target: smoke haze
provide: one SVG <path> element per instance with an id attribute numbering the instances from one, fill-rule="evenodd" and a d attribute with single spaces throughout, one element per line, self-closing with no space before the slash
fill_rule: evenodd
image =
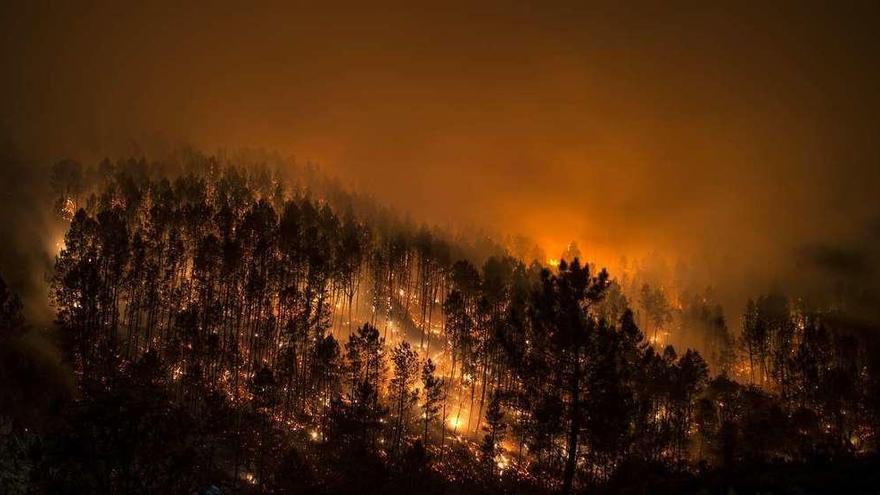
<path id="1" fill-rule="evenodd" d="M 47 8 L 33 1 L 1 6 L 0 53 L 7 74 L 0 83 L 0 129 L 10 158 L 4 172 L 4 202 L 16 207 L 4 213 L 3 228 L 16 239 L 4 249 L 4 271 L 10 266 L 9 253 L 24 253 L 45 226 L 22 199 L 41 186 L 23 170 L 69 156 L 87 162 L 109 156 L 159 153 L 182 142 L 204 150 L 246 147 L 266 149 L 317 163 L 346 183 L 429 223 L 477 225 L 505 235 L 528 235 L 551 257 L 575 240 L 586 257 L 615 269 L 621 258 L 662 257 L 695 287 L 714 285 L 731 304 L 772 287 L 822 286 L 828 273 L 859 273 L 858 284 L 876 301 L 878 191 L 880 187 L 880 94 L 880 56 L 874 42 L 880 18 L 877 5 L 647 5 L 618 8 L 580 2 L 450 5 L 416 9 L 401 4 L 378 7 L 346 4 L 233 6 L 84 4 Z"/>

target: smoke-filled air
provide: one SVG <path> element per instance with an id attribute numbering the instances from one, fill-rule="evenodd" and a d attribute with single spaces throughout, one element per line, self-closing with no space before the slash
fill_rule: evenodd
<path id="1" fill-rule="evenodd" d="M 870 3 L 617 3 L 567 2 L 180 4 L 176 3 L 6 2 L 0 10 L 0 290 L 0 493 L 370 494 L 875 493 L 880 479 L 880 86 L 880 7 Z"/>

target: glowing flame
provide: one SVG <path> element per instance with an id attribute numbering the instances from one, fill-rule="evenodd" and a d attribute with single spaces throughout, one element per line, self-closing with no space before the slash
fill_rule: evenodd
<path id="1" fill-rule="evenodd" d="M 76 212 L 76 203 L 70 198 L 65 198 L 63 203 L 61 207 L 60 213 L 63 218 L 68 221 L 72 220 Z"/>
<path id="2" fill-rule="evenodd" d="M 464 421 L 461 417 L 450 417 L 448 421 L 449 426 L 456 429 L 461 426 L 463 425 Z"/>

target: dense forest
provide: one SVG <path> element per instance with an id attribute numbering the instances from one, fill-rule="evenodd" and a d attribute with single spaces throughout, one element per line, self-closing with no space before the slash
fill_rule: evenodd
<path id="1" fill-rule="evenodd" d="M 707 292 L 681 294 L 631 273 L 616 276 L 589 263 L 574 246 L 557 260 L 528 259 L 497 242 L 470 239 L 403 220 L 374 202 L 290 172 L 198 155 L 175 167 L 131 159 L 86 166 L 66 159 L 52 167 L 49 205 L 66 228 L 48 282 L 62 372 L 41 371 L 51 358 L 34 346 L 17 295 L 0 282 L 0 485 L 5 493 L 716 493 L 851 492 L 876 493 L 880 420 L 880 352 L 875 325 L 850 317 L 843 306 L 811 304 L 779 293 L 759 294 L 730 318 Z"/>

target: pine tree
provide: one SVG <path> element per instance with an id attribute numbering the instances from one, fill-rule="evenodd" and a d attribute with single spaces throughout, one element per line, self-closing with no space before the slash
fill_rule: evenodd
<path id="1" fill-rule="evenodd" d="M 394 422 L 392 431 L 393 435 L 393 452 L 395 456 L 399 453 L 402 441 L 405 436 L 410 417 L 411 408 L 417 400 L 418 392 L 411 389 L 416 380 L 418 369 L 418 355 L 408 342 L 402 341 L 392 350 L 391 359 L 393 366 L 393 375 L 389 384 Z"/>
<path id="2" fill-rule="evenodd" d="M 485 433 L 481 447 L 481 452 L 484 464 L 490 469 L 494 468 L 495 464 L 495 458 L 498 451 L 498 445 L 502 442 L 507 426 L 503 409 L 501 396 L 498 392 L 494 392 L 491 396 L 485 417 L 487 423 L 482 427 Z"/>
<path id="3" fill-rule="evenodd" d="M 428 447 L 428 435 L 430 423 L 436 420 L 441 408 L 442 403 L 445 401 L 445 380 L 436 376 L 436 366 L 431 359 L 427 359 L 422 367 L 421 376 L 422 388 L 424 396 L 424 400 L 422 407 L 424 422 L 423 445 Z M 445 429 L 445 425 L 441 419 L 441 427 Z"/>

